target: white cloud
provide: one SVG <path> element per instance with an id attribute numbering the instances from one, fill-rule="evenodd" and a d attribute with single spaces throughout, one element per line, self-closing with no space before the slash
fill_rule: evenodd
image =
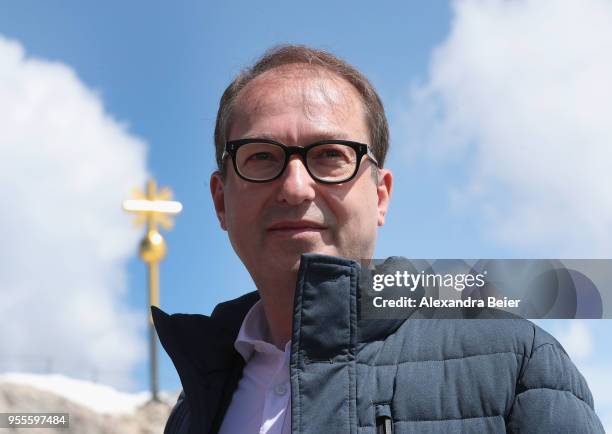
<path id="1" fill-rule="evenodd" d="M 554 334 L 569 355 L 573 360 L 589 358 L 593 353 L 594 347 L 592 334 L 588 326 L 584 321 L 574 320 L 562 322 L 566 325 L 569 321 L 569 327 L 565 329 L 558 329 Z"/>
<path id="2" fill-rule="evenodd" d="M 558 256 L 609 256 L 612 244 L 612 199 L 610 195 L 612 150 L 612 3 L 605 0 L 464 0 L 454 2 L 454 16 L 449 37 L 434 51 L 427 80 L 411 89 L 410 102 L 397 121 L 402 141 L 408 143 L 409 161 L 425 161 L 443 170 L 463 170 L 468 174 L 466 182 L 450 191 L 451 204 L 474 217 L 483 216 L 487 233 L 496 239 L 526 251 Z"/>
<path id="3" fill-rule="evenodd" d="M 597 412 L 605 426 L 612 425 L 612 376 L 610 376 L 610 367 L 603 364 L 597 364 L 593 363 L 585 363 L 584 367 L 577 363 L 580 371 L 586 379 L 595 401 L 595 407 Z"/>
<path id="4" fill-rule="evenodd" d="M 0 286 L 1 348 L 0 369 L 51 370 L 81 377 L 97 376 L 99 380 L 122 386 L 130 385 L 130 371 L 144 358 L 145 348 L 140 333 L 145 314 L 128 309 L 124 300 L 127 289 L 126 262 L 137 246 L 139 234 L 131 228 L 131 219 L 119 208 L 132 187 L 142 185 L 146 177 L 144 143 L 130 134 L 105 111 L 99 96 L 86 87 L 68 66 L 26 56 L 21 45 L 0 36 L 0 195 L 3 205 L 0 214 Z"/>

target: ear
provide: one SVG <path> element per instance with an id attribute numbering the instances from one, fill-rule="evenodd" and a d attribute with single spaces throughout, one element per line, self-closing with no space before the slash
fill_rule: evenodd
<path id="1" fill-rule="evenodd" d="M 388 210 L 392 189 L 393 181 L 393 177 L 391 171 L 387 169 L 379 169 L 378 172 L 377 193 L 378 199 L 378 226 L 383 226 L 385 222 L 385 216 Z"/>
<path id="2" fill-rule="evenodd" d="M 216 171 L 212 173 L 210 180 L 210 189 L 215 211 L 221 227 L 223 230 L 227 230 L 225 219 L 224 185 L 222 177 L 220 171 Z"/>

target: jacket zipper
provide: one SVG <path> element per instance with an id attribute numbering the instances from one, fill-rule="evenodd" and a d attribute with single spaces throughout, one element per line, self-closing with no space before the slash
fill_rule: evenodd
<path id="1" fill-rule="evenodd" d="M 386 416 L 382 416 L 378 418 L 377 418 L 376 422 L 377 428 L 376 434 L 391 434 L 393 433 L 392 426 L 392 422 L 390 417 Z"/>

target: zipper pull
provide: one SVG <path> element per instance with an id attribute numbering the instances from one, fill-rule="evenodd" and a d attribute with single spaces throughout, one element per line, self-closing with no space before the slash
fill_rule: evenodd
<path id="1" fill-rule="evenodd" d="M 381 416 L 376 419 L 377 430 L 376 433 L 379 434 L 391 434 L 393 433 L 392 426 L 392 421 L 390 417 L 388 416 Z"/>

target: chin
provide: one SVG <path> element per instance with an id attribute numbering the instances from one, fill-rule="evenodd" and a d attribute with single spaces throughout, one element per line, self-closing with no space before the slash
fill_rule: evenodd
<path id="1" fill-rule="evenodd" d="M 302 254 L 311 253 L 333 256 L 340 256 L 336 249 L 325 246 L 297 246 L 297 245 L 290 249 L 285 248 L 283 249 L 274 249 L 274 253 L 271 253 L 269 257 L 273 262 L 273 266 L 280 271 L 289 270 L 296 272 L 299 270 Z"/>

